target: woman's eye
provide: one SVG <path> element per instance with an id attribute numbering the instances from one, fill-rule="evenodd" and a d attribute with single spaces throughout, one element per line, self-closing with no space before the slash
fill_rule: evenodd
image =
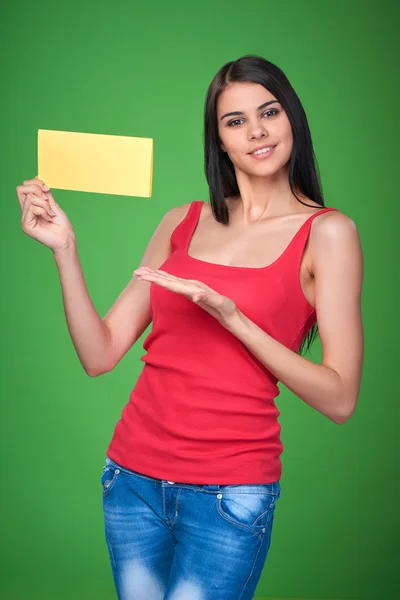
<path id="1" fill-rule="evenodd" d="M 263 114 L 263 116 L 269 113 L 274 113 L 273 116 L 279 113 L 279 110 L 277 109 L 270 109 L 266 111 Z M 229 126 L 237 126 L 233 124 L 238 122 L 243 120 L 244 119 L 238 118 L 236 119 L 234 119 L 227 124 Z"/>
<path id="2" fill-rule="evenodd" d="M 271 113 L 271 112 L 275 114 L 279 113 L 279 110 L 277 109 L 269 109 L 271 110 L 267 110 L 264 114 Z"/>
<path id="3" fill-rule="evenodd" d="M 235 123 L 242 120 L 243 119 L 235 119 L 231 121 L 226 125 L 231 126 Z"/>

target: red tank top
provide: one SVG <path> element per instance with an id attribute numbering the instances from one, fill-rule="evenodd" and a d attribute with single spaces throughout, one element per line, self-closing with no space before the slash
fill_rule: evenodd
<path id="1" fill-rule="evenodd" d="M 174 482 L 204 484 L 237 484 L 270 483 L 280 480 L 282 468 L 280 456 L 283 451 L 280 435 L 279 412 L 273 400 L 280 394 L 276 378 L 238 339 L 202 308 L 180 294 L 150 283 L 150 306 L 153 328 L 142 344 L 147 353 L 140 358 L 145 364 L 114 431 L 107 453 L 109 457 L 127 468 L 149 476 Z M 195 199 L 191 204 L 187 214 L 171 234 L 171 254 L 159 268 L 178 277 L 199 280 L 235 302 L 239 310 L 271 336 L 294 351 L 298 351 L 302 341 L 316 320 L 316 313 L 303 294 L 299 277 L 301 260 L 312 222 L 317 216 L 336 208 L 322 208 L 310 216 L 302 225 L 279 258 L 264 268 L 238 267 L 215 264 L 190 257 L 186 251 L 198 222 L 203 202 Z"/>

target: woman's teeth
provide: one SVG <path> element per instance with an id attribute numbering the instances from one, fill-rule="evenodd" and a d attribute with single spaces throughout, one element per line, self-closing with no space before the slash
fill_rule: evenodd
<path id="1" fill-rule="evenodd" d="M 270 151 L 275 146 L 271 146 L 258 150 L 252 153 L 252 154 L 256 155 L 265 153 Z"/>

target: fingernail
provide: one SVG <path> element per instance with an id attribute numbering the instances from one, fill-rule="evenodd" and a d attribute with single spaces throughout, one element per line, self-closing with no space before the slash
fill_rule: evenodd
<path id="1" fill-rule="evenodd" d="M 46 185 L 43 185 L 43 190 L 48 191 L 51 189 Z"/>

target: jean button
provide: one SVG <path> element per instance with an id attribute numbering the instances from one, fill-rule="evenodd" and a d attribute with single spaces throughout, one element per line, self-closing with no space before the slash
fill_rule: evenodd
<path id="1" fill-rule="evenodd" d="M 170 484 L 174 484 L 176 482 L 170 481 L 166 481 Z"/>

